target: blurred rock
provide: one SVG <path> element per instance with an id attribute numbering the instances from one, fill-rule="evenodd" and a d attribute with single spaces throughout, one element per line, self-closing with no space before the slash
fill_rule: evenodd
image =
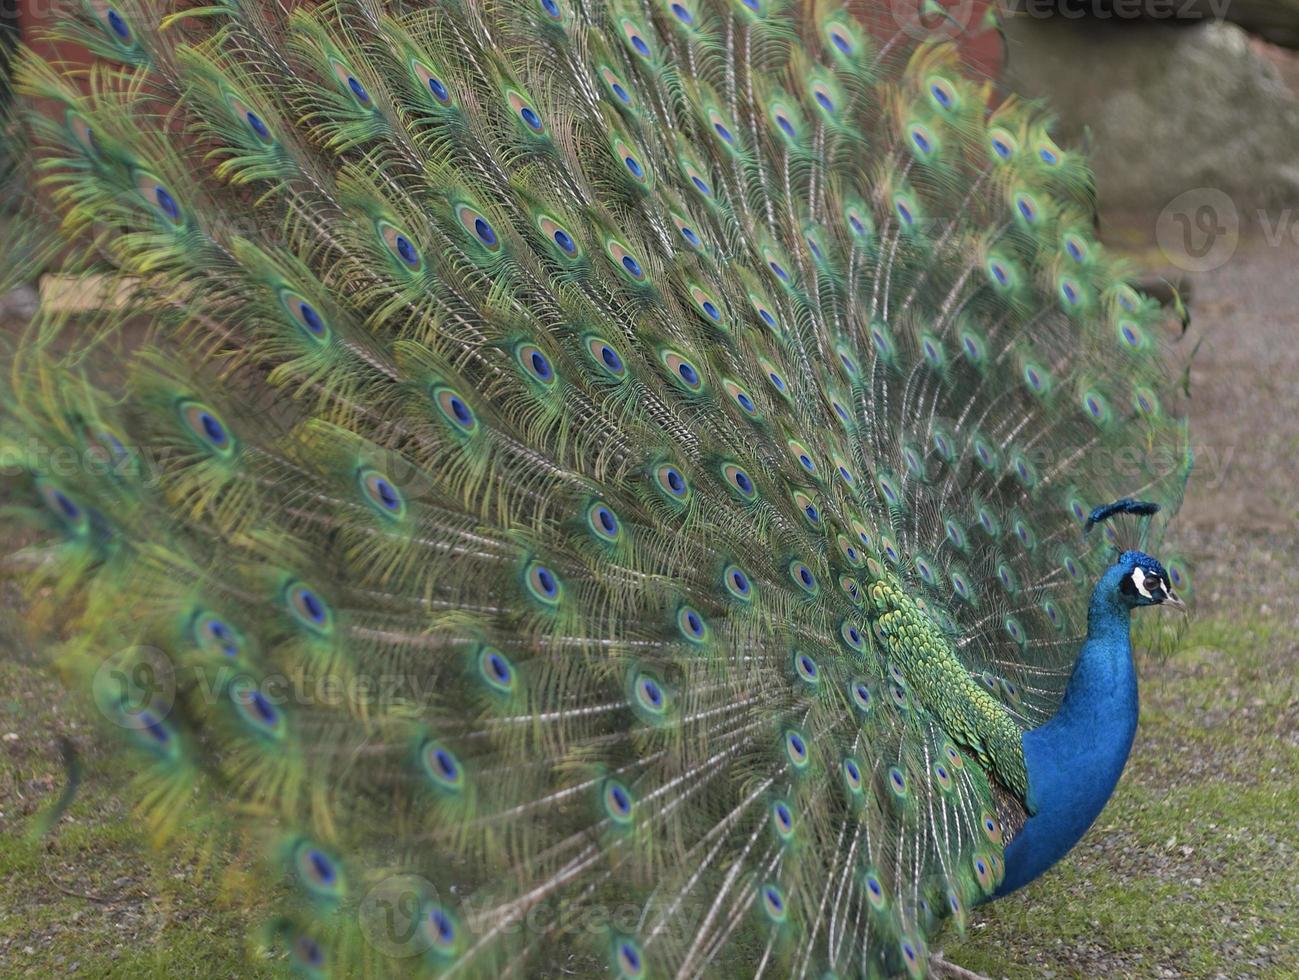
<path id="1" fill-rule="evenodd" d="M 1245 223 L 1261 223 L 1281 209 L 1299 204 L 1299 103 L 1279 67 L 1240 28 L 1222 22 L 1158 23 L 1149 21 L 1047 18 L 1019 15 L 1007 19 L 1008 66 L 1005 79 L 1008 89 L 1047 100 L 1059 116 L 1058 138 L 1067 143 L 1090 146 L 1102 211 L 1157 213 L 1181 194 L 1211 189 L 1227 194 Z M 1272 49 L 1279 60 L 1295 57 L 1288 52 Z"/>
<path id="2" fill-rule="evenodd" d="M 1285 0 L 1226 0 L 1225 17 L 1254 34 L 1272 43 L 1299 49 L 1299 4 Z M 1197 0 L 1192 5 L 1197 8 L 1208 8 L 1214 3 L 1223 4 L 1225 0 Z"/>
<path id="3" fill-rule="evenodd" d="M 1128 21 L 1229 21 L 1274 44 L 1299 49 L 1299 3 L 1294 0 L 1003 0 L 1005 9 L 1037 17 L 1056 17 L 1073 20 L 1087 18 Z"/>

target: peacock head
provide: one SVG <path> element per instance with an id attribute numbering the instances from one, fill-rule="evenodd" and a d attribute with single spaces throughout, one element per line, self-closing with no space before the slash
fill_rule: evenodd
<path id="1" fill-rule="evenodd" d="M 1180 610 L 1185 610 L 1184 603 L 1174 592 L 1167 572 L 1158 560 L 1140 551 L 1130 550 L 1121 553 L 1110 573 L 1118 577 L 1117 590 L 1121 602 L 1132 608 L 1165 604 Z"/>
<path id="2" fill-rule="evenodd" d="M 1130 608 L 1165 604 L 1185 612 L 1185 606 L 1181 599 L 1174 593 L 1168 573 L 1157 559 L 1139 550 L 1123 550 L 1101 582 L 1101 588 L 1113 588 L 1120 602 Z M 1147 520 L 1161 509 L 1157 503 L 1126 498 L 1094 509 L 1087 518 L 1084 528 L 1084 536 L 1096 525 L 1122 515 L 1133 515 Z M 1147 528 L 1143 526 L 1142 541 Z"/>

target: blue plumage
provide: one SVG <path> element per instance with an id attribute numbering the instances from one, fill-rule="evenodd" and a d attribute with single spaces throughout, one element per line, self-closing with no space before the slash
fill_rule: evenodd
<path id="1" fill-rule="evenodd" d="M 1088 612 L 1088 631 L 1057 713 L 1048 723 L 1025 733 L 1022 740 L 1029 781 L 1027 804 L 1031 815 L 1005 851 L 1006 875 L 996 894 L 1003 896 L 1034 880 L 1068 852 L 1088 830 L 1112 794 L 1130 753 L 1138 721 L 1138 689 L 1130 639 L 1130 615 L 1132 608 L 1168 601 L 1181 606 L 1160 562 L 1143 553 L 1128 550 L 1106 572 L 1094 588 Z M 1117 513 L 1150 514 L 1152 505 L 1126 500 L 1092 511 L 1092 518 L 1100 520 Z"/>

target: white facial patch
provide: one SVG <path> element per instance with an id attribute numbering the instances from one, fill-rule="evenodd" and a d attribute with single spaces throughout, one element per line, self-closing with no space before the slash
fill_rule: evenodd
<path id="1" fill-rule="evenodd" d="M 1138 566 L 1134 568 L 1131 576 L 1133 583 L 1140 595 L 1148 599 L 1154 599 L 1146 584 L 1148 578 L 1142 567 Z M 1158 578 L 1150 575 L 1149 579 L 1158 582 Z"/>

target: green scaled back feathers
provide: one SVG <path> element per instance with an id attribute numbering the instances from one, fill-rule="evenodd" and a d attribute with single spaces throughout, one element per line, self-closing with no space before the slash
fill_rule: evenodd
<path id="1" fill-rule="evenodd" d="M 751 0 L 394 2 L 334 0 L 285 14 L 280 5 L 223 0 L 195 8 L 87 0 L 65 4 L 55 38 L 91 48 L 89 71 L 24 59 L 19 71 L 29 204 L 19 271 L 60 252 L 66 274 L 92 276 L 105 300 L 76 315 L 47 304 L 16 347 L 0 425 L 7 519 L 35 528 L 34 544 L 12 557 L 59 670 L 134 750 L 139 814 L 160 841 L 190 832 L 243 842 L 277 911 L 255 938 L 255 955 L 303 976 L 535 976 L 562 962 L 619 976 L 924 974 L 929 936 L 997 888 L 1004 844 L 1025 816 L 1020 732 L 1052 716 L 1085 628 L 1087 590 L 1112 549 L 1080 528 L 1095 503 L 1133 495 L 1177 509 L 1188 464 L 1161 313 L 1093 239 L 1087 168 L 1051 141 L 1042 111 L 1011 99 L 994 110 L 947 46 L 867 33 L 854 6 Z"/>

